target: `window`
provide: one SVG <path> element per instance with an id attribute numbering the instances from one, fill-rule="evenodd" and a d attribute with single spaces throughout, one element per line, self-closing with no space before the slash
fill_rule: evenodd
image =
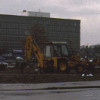
<path id="1" fill-rule="evenodd" d="M 52 46 L 48 45 L 47 44 L 45 53 L 46 57 L 51 57 L 51 47 Z"/>
<path id="2" fill-rule="evenodd" d="M 61 47 L 62 51 L 62 55 L 64 56 L 68 56 L 69 55 L 68 51 L 66 47 L 66 45 L 62 45 Z"/>
<path id="3" fill-rule="evenodd" d="M 54 45 L 54 55 L 55 57 L 60 56 L 60 50 L 61 52 L 60 47 L 59 45 L 58 45 Z"/>

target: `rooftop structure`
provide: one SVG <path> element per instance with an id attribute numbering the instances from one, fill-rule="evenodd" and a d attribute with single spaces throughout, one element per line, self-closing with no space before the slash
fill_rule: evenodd
<path id="1" fill-rule="evenodd" d="M 41 17 L 50 17 L 50 13 L 44 12 L 42 12 L 38 11 L 40 12 L 36 12 L 24 10 L 23 9 L 22 16 L 28 16 Z"/>

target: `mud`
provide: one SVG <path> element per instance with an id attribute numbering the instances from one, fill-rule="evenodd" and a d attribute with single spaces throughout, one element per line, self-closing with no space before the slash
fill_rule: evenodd
<path id="1" fill-rule="evenodd" d="M 20 70 L 15 69 L 11 68 L 12 69 L 6 69 L 6 71 L 0 71 L 0 83 L 43 83 L 58 82 L 67 82 L 82 81 L 87 81 L 100 80 L 100 74 L 95 74 L 92 76 L 82 76 L 82 74 L 66 74 L 60 73 L 62 74 L 58 73 L 60 74 L 25 74 L 27 73 L 22 74 L 20 71 Z"/>

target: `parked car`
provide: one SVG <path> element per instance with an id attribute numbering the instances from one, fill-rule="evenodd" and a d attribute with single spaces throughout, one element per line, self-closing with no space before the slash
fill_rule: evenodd
<path id="1" fill-rule="evenodd" d="M 6 70 L 6 69 L 8 65 L 9 64 L 3 61 L 0 61 L 0 70 Z"/>

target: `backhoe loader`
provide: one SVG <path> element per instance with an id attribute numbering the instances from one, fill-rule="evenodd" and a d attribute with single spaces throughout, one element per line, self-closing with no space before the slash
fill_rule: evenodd
<path id="1" fill-rule="evenodd" d="M 26 37 L 25 50 L 25 60 L 28 66 L 26 70 L 31 66 L 32 70 L 31 68 L 31 71 L 36 68 L 38 69 L 38 72 L 49 73 L 71 73 L 69 72 L 76 73 L 83 73 L 84 71 L 84 67 L 85 69 L 88 65 L 89 64 L 85 61 L 82 61 L 78 55 L 74 54 L 73 53 L 70 47 L 71 46 L 68 46 L 66 42 L 60 42 L 54 41 L 56 42 L 50 42 L 44 43 L 44 50 L 41 50 L 41 49 L 38 45 L 34 39 L 31 35 L 27 35 Z M 36 67 L 35 64 L 36 63 L 30 62 L 32 54 L 33 51 L 38 63 Z"/>

